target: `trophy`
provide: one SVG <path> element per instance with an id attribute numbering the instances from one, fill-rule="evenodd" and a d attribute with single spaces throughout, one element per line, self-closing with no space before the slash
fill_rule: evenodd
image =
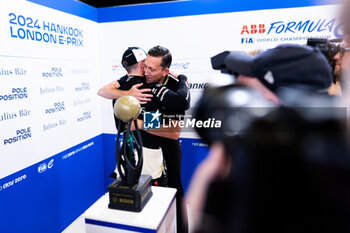
<path id="1" fill-rule="evenodd" d="M 114 113 L 118 119 L 118 131 L 116 141 L 116 161 L 119 178 L 114 172 L 111 176 L 116 180 L 108 186 L 110 204 L 109 202 L 108 208 L 139 212 L 140 212 L 152 196 L 151 185 L 151 175 L 141 175 L 143 160 L 142 141 L 140 132 L 137 126 L 137 118 L 141 112 L 141 107 L 137 99 L 131 96 L 123 96 L 117 100 L 114 106 Z M 119 141 L 121 134 L 123 132 L 122 143 L 119 146 Z M 133 122 L 136 130 L 132 132 L 131 127 Z"/>

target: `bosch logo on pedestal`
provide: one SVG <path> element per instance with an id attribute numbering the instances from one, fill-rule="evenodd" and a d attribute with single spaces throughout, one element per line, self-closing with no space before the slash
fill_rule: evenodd
<path id="1" fill-rule="evenodd" d="M 11 93 L 2 95 L 0 93 L 0 102 L 3 101 L 8 101 L 20 99 L 24 99 L 28 98 L 28 92 L 27 87 L 23 87 L 19 88 L 12 88 L 12 89 Z"/>

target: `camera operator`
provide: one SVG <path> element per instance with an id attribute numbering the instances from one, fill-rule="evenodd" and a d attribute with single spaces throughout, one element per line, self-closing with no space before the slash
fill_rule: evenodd
<path id="1" fill-rule="evenodd" d="M 336 63 L 336 67 L 335 71 L 339 72 L 338 73 L 341 86 L 341 90 L 342 92 L 346 90 L 349 86 L 349 80 L 350 79 L 346 78 L 346 71 L 349 71 L 349 62 L 350 62 L 349 58 L 350 44 L 350 40 L 344 40 L 342 44 L 341 45 L 341 50 L 337 53 L 335 57 Z"/>
<path id="2" fill-rule="evenodd" d="M 350 47 L 350 13 L 349 15 L 350 7 L 350 1 L 348 0 L 343 0 L 343 5 L 341 9 L 341 11 L 340 20 L 343 31 L 343 39 L 344 37 L 343 44 L 344 48 L 348 48 L 344 51 L 344 53 L 342 57 L 342 79 L 341 77 L 342 85 L 342 91 L 346 107 L 347 106 L 349 106 L 350 88 L 350 53 L 348 52 Z"/>
<path id="3" fill-rule="evenodd" d="M 327 102 L 330 98 L 324 97 L 333 77 L 326 59 L 318 50 L 306 46 L 282 45 L 262 53 L 254 58 L 236 52 L 230 53 L 225 59 L 227 67 L 232 73 L 238 74 L 237 81 L 253 88 L 232 85 L 231 87 L 214 90 L 207 89 L 199 103 L 196 119 L 202 119 L 208 116 L 223 120 L 221 135 L 213 137 L 210 131 L 197 130 L 202 139 L 211 145 L 208 157 L 199 166 L 191 182 L 188 194 L 192 217 L 197 232 L 236 232 L 240 233 L 253 232 L 350 232 L 349 218 L 350 214 L 350 182 L 350 161 L 346 144 L 343 136 L 344 128 L 338 125 L 338 118 L 328 114 L 333 112 L 333 108 L 323 109 L 321 116 L 313 114 L 310 119 L 307 111 L 299 111 L 286 107 L 268 110 L 261 116 L 256 115 L 244 132 L 238 134 L 226 132 L 237 112 L 251 105 L 241 105 L 242 99 L 231 99 L 235 96 L 248 96 L 258 101 L 262 98 L 254 94 L 256 90 L 276 104 L 303 106 L 308 103 L 326 101 L 326 106 L 332 106 Z M 306 91 L 306 95 L 293 95 L 286 98 L 280 91 L 282 87 L 293 88 L 301 88 Z M 225 105 L 229 107 L 240 106 L 236 111 L 225 111 L 228 116 L 214 107 L 218 105 Z M 209 94 L 213 99 L 204 97 Z M 215 91 L 222 93 L 213 95 Z M 273 99 L 268 95 L 274 95 Z"/>
<path id="4" fill-rule="evenodd" d="M 348 0 L 344 0 L 343 3 L 342 12 L 341 10 L 340 20 L 342 24 L 344 36 L 344 41 L 347 46 L 345 47 L 349 47 L 350 43 L 350 17 L 349 13 L 350 9 L 350 1 Z"/>
<path id="5" fill-rule="evenodd" d="M 344 41 L 340 46 L 341 49 L 340 50 L 334 57 L 335 63 L 335 65 L 333 73 L 335 81 L 334 85 L 330 88 L 330 95 L 340 95 L 342 94 L 341 89 L 341 84 L 342 70 L 342 66 L 343 62 L 342 59 L 345 52 L 344 48 L 343 50 L 344 43 Z"/>
<path id="6" fill-rule="evenodd" d="M 254 57 L 241 52 L 232 52 L 226 57 L 225 61 L 231 72 L 237 74 L 236 82 L 257 89 L 269 100 L 276 104 L 280 104 L 281 100 L 279 96 L 279 88 L 285 87 L 292 88 L 303 88 L 312 93 L 326 95 L 331 84 L 332 80 L 332 75 L 328 63 L 326 59 L 319 50 L 311 47 L 291 44 L 284 44 L 268 50 Z"/>
<path id="7" fill-rule="evenodd" d="M 347 49 L 342 38 L 333 39 L 317 38 L 308 38 L 307 45 L 319 48 L 321 52 L 325 55 L 332 69 L 333 75 L 333 82 L 329 90 L 329 95 L 342 95 L 342 79 L 341 81 L 342 73 L 342 56 L 346 53 Z"/>

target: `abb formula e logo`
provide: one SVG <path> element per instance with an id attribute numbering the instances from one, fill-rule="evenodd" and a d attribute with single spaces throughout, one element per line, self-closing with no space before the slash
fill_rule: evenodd
<path id="1" fill-rule="evenodd" d="M 249 24 L 242 25 L 240 33 L 241 37 L 241 44 L 246 44 L 262 42 L 293 41 L 302 40 L 306 41 L 307 37 L 317 37 L 342 38 L 342 31 L 340 25 L 336 23 L 336 18 L 326 19 L 328 18 L 319 18 L 317 19 L 302 19 L 286 21 L 281 20 L 269 23 Z M 258 37 L 263 36 L 265 37 Z"/>

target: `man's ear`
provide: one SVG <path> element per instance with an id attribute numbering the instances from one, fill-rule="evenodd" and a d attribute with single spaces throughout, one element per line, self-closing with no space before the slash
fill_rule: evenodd
<path id="1" fill-rule="evenodd" d="M 164 76 L 168 74 L 169 74 L 170 70 L 169 72 L 169 68 L 165 68 L 163 71 Z"/>
<path id="2" fill-rule="evenodd" d="M 138 64 L 141 69 L 144 69 L 144 60 L 143 60 L 138 63 L 140 64 Z"/>

